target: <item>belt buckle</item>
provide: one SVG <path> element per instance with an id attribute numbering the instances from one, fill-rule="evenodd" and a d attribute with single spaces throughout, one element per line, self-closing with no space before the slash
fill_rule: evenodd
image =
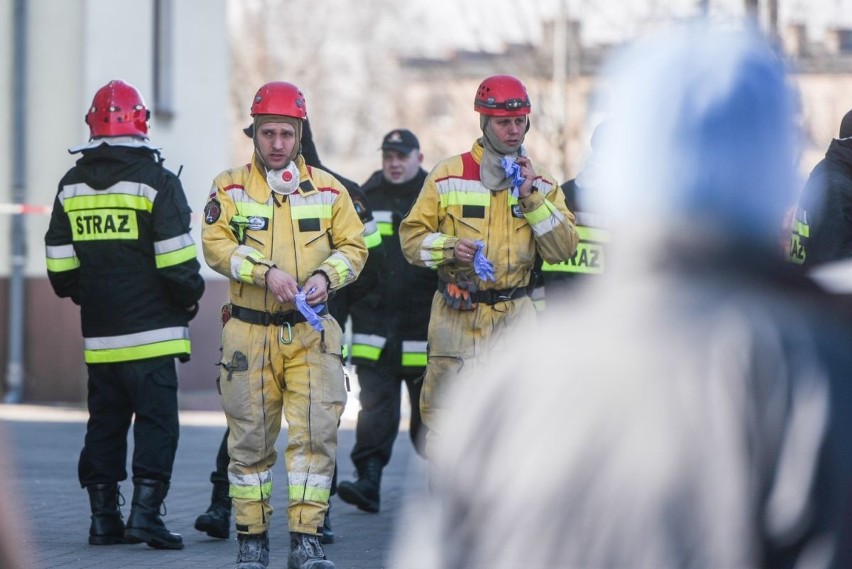
<path id="1" fill-rule="evenodd" d="M 501 302 L 507 302 L 513 300 L 513 295 L 517 289 L 504 289 L 504 292 L 492 291 L 492 298 L 494 303 Z"/>

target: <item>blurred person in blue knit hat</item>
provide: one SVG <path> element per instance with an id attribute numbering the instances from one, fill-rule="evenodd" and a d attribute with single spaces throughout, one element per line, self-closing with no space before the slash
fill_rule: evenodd
<path id="1" fill-rule="evenodd" d="M 392 567 L 514 569 L 532 567 L 663 569 L 710 568 L 852 568 L 851 495 L 852 386 L 847 379 L 852 365 L 850 313 L 832 296 L 784 260 L 777 247 L 783 214 L 796 199 L 794 100 L 781 59 L 762 36 L 753 29 L 692 24 L 641 41 L 616 57 L 608 68 L 606 110 L 611 120 L 599 152 L 601 178 L 589 206 L 605 214 L 613 229 L 607 272 L 592 286 L 547 309 L 539 335 L 514 338 L 515 346 L 480 371 L 488 382 L 464 381 L 451 395 L 452 406 L 434 462 L 440 484 L 418 510 L 419 527 L 404 526 Z M 531 345 L 539 353 L 564 354 L 563 358 L 529 358 Z"/>

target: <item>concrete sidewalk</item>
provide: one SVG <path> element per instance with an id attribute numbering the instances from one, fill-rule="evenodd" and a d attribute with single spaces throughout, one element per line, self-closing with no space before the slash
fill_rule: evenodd
<path id="1" fill-rule="evenodd" d="M 144 545 L 90 546 L 87 541 L 90 515 L 87 492 L 79 487 L 76 468 L 85 432 L 86 414 L 84 410 L 0 404 L 0 448 L 5 447 L 3 469 L 12 472 L 13 481 L 4 481 L 18 498 L 16 519 L 25 523 L 25 541 L 36 557 L 25 569 L 89 569 L 93 567 L 123 569 L 146 569 L 164 567 L 187 569 L 233 569 L 237 546 L 234 532 L 231 540 L 215 540 L 193 529 L 194 519 L 208 506 L 211 487 L 209 476 L 224 428 L 224 419 L 219 412 L 182 412 L 180 441 L 164 519 L 170 530 L 182 534 L 186 547 L 180 551 L 158 551 Z M 380 514 L 366 514 L 332 496 L 332 522 L 337 542 L 326 547 L 326 554 L 338 569 L 375 569 L 386 567 L 394 533 L 399 528 L 405 491 L 424 492 L 427 484 L 426 464 L 415 455 L 406 432 L 399 433 L 391 462 L 383 473 L 382 510 Z M 272 501 L 276 512 L 272 519 L 270 568 L 286 568 L 288 537 L 286 526 L 286 477 L 282 458 L 287 434 L 283 431 L 278 444 L 280 460 L 275 466 L 276 490 Z M 339 475 L 342 480 L 351 479 L 354 471 L 348 456 L 354 442 L 354 430 L 346 426 L 340 430 Z M 121 508 L 126 519 L 133 485 L 127 480 L 121 486 L 127 505 Z M 1 504 L 5 512 L 11 505 Z"/>

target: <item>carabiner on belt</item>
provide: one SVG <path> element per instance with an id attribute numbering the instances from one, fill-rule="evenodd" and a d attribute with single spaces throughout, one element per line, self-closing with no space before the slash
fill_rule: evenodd
<path id="1" fill-rule="evenodd" d="M 279 329 L 279 342 L 283 344 L 291 344 L 293 340 L 292 328 L 289 322 L 284 322 Z M 286 328 L 286 337 L 285 334 L 285 326 Z"/>

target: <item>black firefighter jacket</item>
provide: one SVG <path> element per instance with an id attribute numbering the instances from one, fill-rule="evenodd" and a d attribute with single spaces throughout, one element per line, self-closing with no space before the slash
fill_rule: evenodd
<path id="1" fill-rule="evenodd" d="M 195 314 L 204 289 L 194 242 L 190 233 L 190 209 L 178 177 L 164 167 L 158 152 L 150 148 L 102 144 L 83 151 L 83 155 L 60 181 L 48 230 L 45 237 L 48 275 L 51 284 L 58 297 L 69 297 L 81 307 L 86 363 L 111 363 L 165 356 L 188 357 L 190 350 L 188 323 Z"/>
<path id="2" fill-rule="evenodd" d="M 835 139 L 831 143 L 824 159 L 818 163 L 811 173 L 800 197 L 793 229 L 793 237 L 790 249 L 790 261 L 807 266 L 852 257 L 852 139 Z"/>
<path id="3" fill-rule="evenodd" d="M 381 170 L 374 172 L 362 187 L 371 207 L 382 241 L 380 254 L 384 256 L 384 269 L 377 283 L 365 297 L 352 306 L 353 341 L 352 354 L 353 362 L 359 365 L 374 365 L 385 349 L 392 348 L 394 357 L 399 353 L 399 361 L 389 363 L 398 365 L 401 372 L 414 373 L 421 371 L 426 362 L 426 342 L 432 299 L 438 284 L 436 270 L 415 266 L 407 262 L 402 253 L 398 231 L 399 225 L 416 199 L 428 173 L 421 168 L 413 179 L 403 184 L 391 184 L 386 181 Z"/>

